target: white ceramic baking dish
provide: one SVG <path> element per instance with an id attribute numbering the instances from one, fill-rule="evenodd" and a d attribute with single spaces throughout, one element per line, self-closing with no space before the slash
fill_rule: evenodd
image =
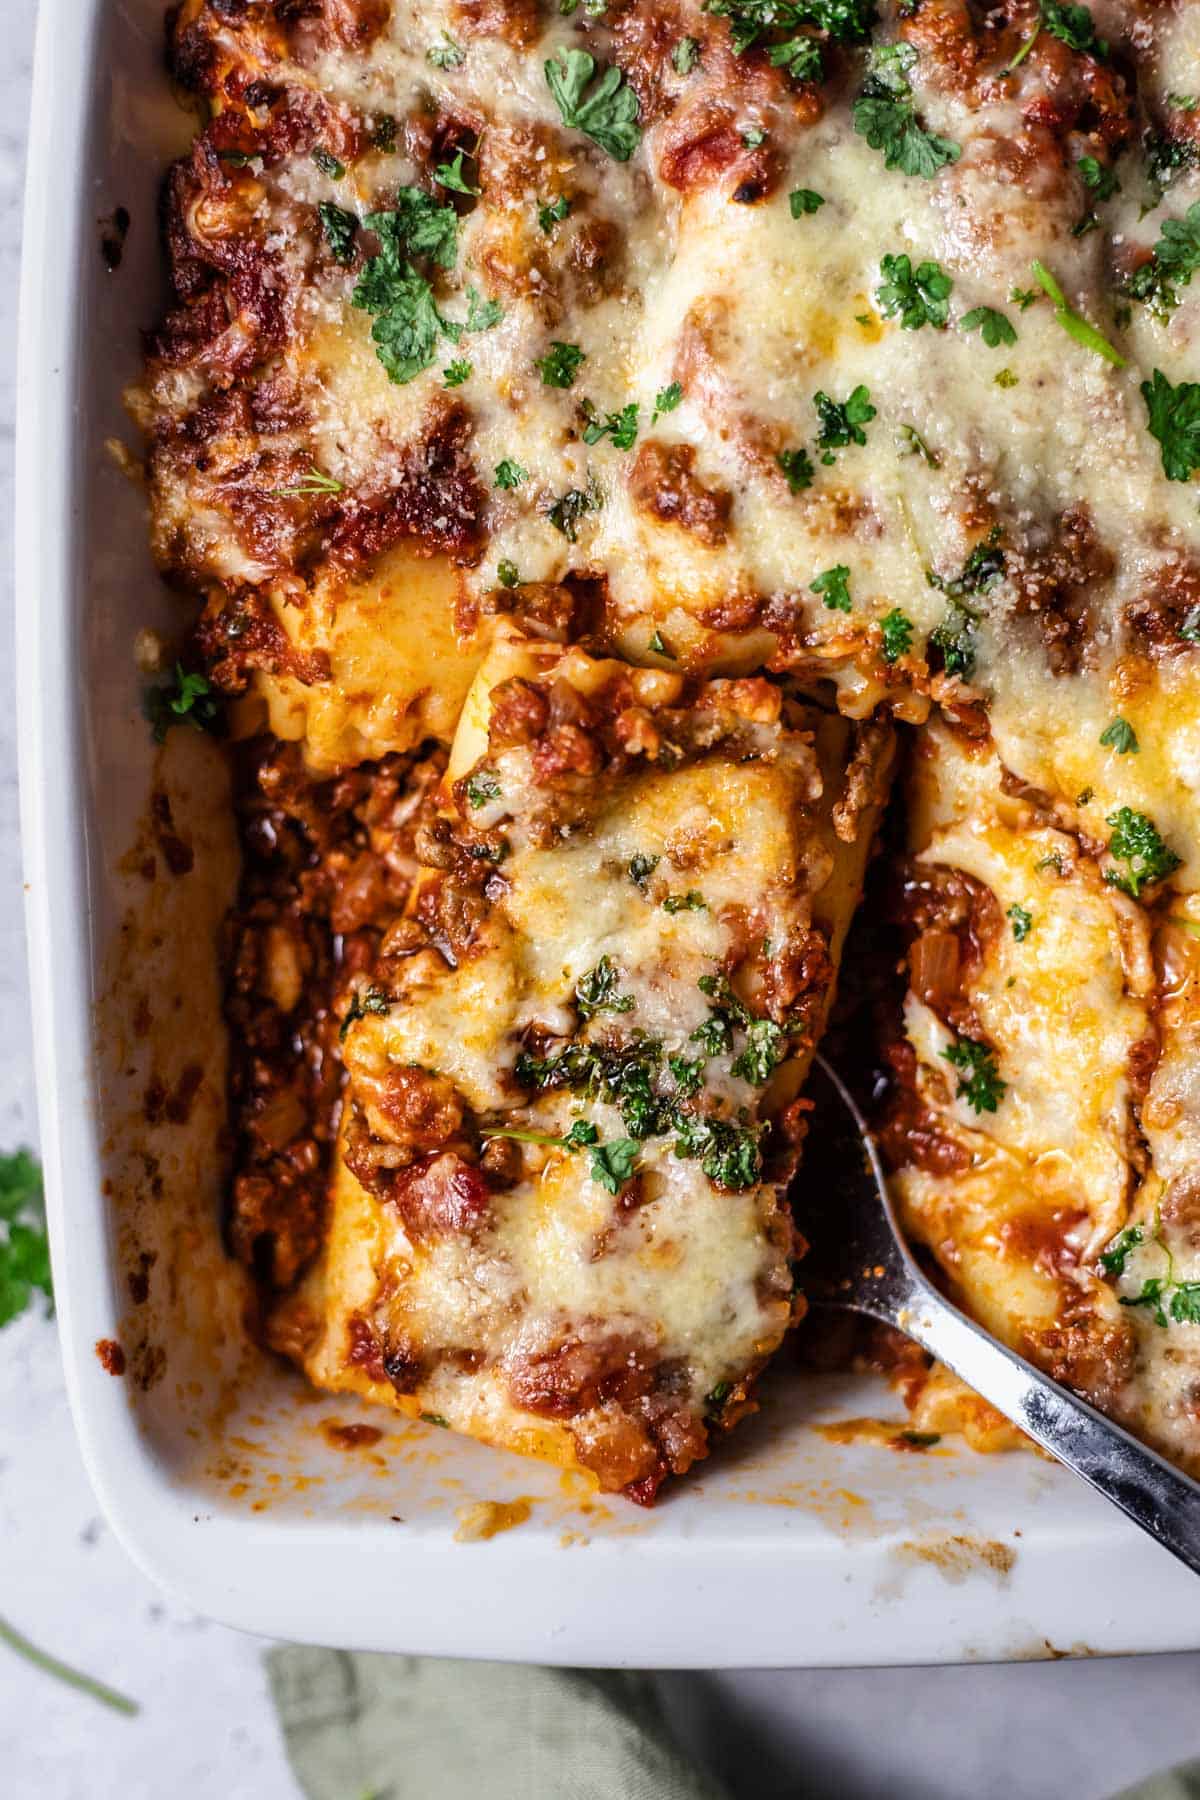
<path id="1" fill-rule="evenodd" d="M 216 1238 L 223 1067 L 212 941 L 232 876 L 218 762 L 198 736 L 177 731 L 158 771 L 140 708 L 132 645 L 139 628 L 177 620 L 180 602 L 160 588 L 145 548 L 142 498 L 103 449 L 108 437 L 129 437 L 120 400 L 162 296 L 155 200 L 164 165 L 190 133 L 161 73 L 162 0 L 42 0 L 31 137 L 20 366 L 17 537 L 21 771 L 39 1087 L 60 1328 L 75 1419 L 92 1478 L 111 1524 L 146 1571 L 203 1612 L 266 1634 L 362 1648 L 588 1664 L 707 1666 L 886 1663 L 1200 1647 L 1198 1591 L 1193 1579 L 1062 1471 L 1028 1454 L 987 1459 L 951 1447 L 906 1457 L 867 1443 L 833 1444 L 813 1426 L 895 1407 L 889 1396 L 859 1383 L 775 1374 L 762 1416 L 653 1513 L 590 1497 L 552 1471 L 376 1415 L 379 1443 L 342 1448 L 354 1407 L 313 1394 L 250 1350 L 238 1317 L 246 1297 Z M 191 874 L 165 872 L 163 819 L 146 824 L 153 783 L 170 797 L 173 835 L 196 851 Z M 114 275 L 100 257 L 98 221 L 121 204 L 133 217 L 125 261 Z M 476 1503 L 519 1500 L 519 1524 L 488 1539 L 460 1535 Z M 186 1121 L 172 1123 L 171 1097 L 190 1068 L 204 1073 Z M 104 1338 L 122 1344 L 127 1373 L 114 1380 L 94 1352 Z"/>

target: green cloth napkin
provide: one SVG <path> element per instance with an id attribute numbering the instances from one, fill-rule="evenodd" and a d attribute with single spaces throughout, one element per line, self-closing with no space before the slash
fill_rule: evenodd
<path id="1" fill-rule="evenodd" d="M 267 1653 L 268 1672 L 293 1771 L 307 1800 L 728 1800 L 728 1793 L 673 1743 L 654 1690 L 644 1675 L 340 1652 L 290 1646 Z M 1164 1772 L 1115 1796 L 1112 1800 L 1200 1800 L 1199 1760 Z"/>
<path id="2" fill-rule="evenodd" d="M 653 1689 L 642 1675 L 616 1671 L 585 1671 L 287 1647 L 267 1653 L 269 1679 L 294 1773 L 307 1800 L 546 1800 L 728 1800 L 727 1794 L 673 1743 Z"/>

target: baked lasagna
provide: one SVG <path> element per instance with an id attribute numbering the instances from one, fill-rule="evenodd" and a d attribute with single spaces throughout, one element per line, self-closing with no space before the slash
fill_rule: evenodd
<path id="1" fill-rule="evenodd" d="M 1200 8 L 1186 0 L 1007 0 L 183 0 L 167 13 L 170 71 L 201 121 L 163 196 L 173 295 L 130 404 L 143 431 L 154 554 L 195 610 L 153 716 L 224 728 L 233 741 L 246 863 L 227 948 L 234 1140 L 228 1241 L 260 1278 L 264 1336 L 318 1382 L 594 1472 L 603 1487 L 647 1500 L 752 1405 L 753 1381 L 802 1311 L 804 1085 L 891 788 L 863 931 L 890 946 L 887 980 L 844 984 L 910 1233 L 952 1293 L 993 1331 L 1188 1465 L 1200 1458 L 1200 1178 L 1195 1173 L 1200 743 L 1200 384 L 1193 272 L 1200 267 Z M 909 1387 L 925 1417 L 986 1432 L 972 1399 L 935 1371 Z"/>

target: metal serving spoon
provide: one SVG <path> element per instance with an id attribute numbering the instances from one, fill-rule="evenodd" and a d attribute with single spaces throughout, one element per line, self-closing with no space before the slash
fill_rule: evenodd
<path id="1" fill-rule="evenodd" d="M 811 1247 L 800 1268 L 808 1302 L 858 1312 L 899 1329 L 967 1382 L 972 1389 L 1121 1510 L 1191 1569 L 1200 1574 L 1200 1486 L 1149 1448 L 987 1334 L 939 1294 L 921 1274 L 901 1238 L 875 1141 L 851 1094 L 830 1063 L 818 1055 L 807 1092 L 816 1105 L 805 1152 L 806 1204 L 803 1228 Z"/>

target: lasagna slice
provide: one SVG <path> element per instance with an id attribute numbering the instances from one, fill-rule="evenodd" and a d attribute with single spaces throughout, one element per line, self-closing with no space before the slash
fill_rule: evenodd
<path id="1" fill-rule="evenodd" d="M 328 1232 L 319 1262 L 274 1312 L 270 1333 L 320 1387 L 353 1390 L 487 1441 L 593 1471 L 602 1488 L 645 1502 L 749 1409 L 754 1381 L 801 1307 L 791 1274 L 798 1247 L 785 1195 L 804 1131 L 803 1077 L 828 1010 L 843 932 L 856 901 L 891 758 L 890 733 L 849 723 L 770 679 L 699 680 L 504 636 L 469 694 L 436 814 L 416 834 L 422 864 L 410 902 L 355 985 L 344 1020 L 347 1086 Z"/>
<path id="2" fill-rule="evenodd" d="M 905 1227 L 937 1262 L 953 1293 L 990 1331 L 1186 1465 L 1200 1468 L 1200 1205 L 1195 1178 L 1196 901 L 1163 892 L 1175 860 L 1144 814 L 1112 812 L 1103 839 L 1080 832 L 1069 805 L 1007 777 L 996 755 L 932 726 L 917 749 L 909 797 L 910 856 L 900 873 L 898 906 L 909 943 L 902 1030 L 889 1050 L 894 1082 L 884 1141 L 896 1165 Z M 920 1423 L 942 1430 L 966 1423 L 988 1437 L 990 1423 L 964 1391 L 939 1372 L 918 1401 Z"/>

